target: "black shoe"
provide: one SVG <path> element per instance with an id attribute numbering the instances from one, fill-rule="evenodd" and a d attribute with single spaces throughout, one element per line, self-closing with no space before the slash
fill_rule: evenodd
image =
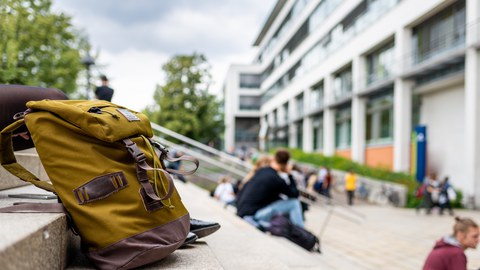
<path id="1" fill-rule="evenodd" d="M 181 247 L 185 247 L 186 245 L 194 243 L 198 238 L 199 237 L 195 234 L 191 232 L 189 232 L 184 242 Z"/>
<path id="2" fill-rule="evenodd" d="M 216 222 L 211 222 L 203 221 L 195 219 L 190 219 L 190 232 L 194 233 L 195 234 L 200 238 L 205 237 L 213 233 L 219 229 L 220 225 Z"/>

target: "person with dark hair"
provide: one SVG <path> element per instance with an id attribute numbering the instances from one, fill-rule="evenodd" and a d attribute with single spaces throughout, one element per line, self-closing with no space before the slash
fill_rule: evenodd
<path id="1" fill-rule="evenodd" d="M 440 186 L 439 205 L 440 209 L 439 214 L 443 216 L 444 209 L 448 209 L 450 215 L 452 216 L 454 215 L 453 210 L 450 202 L 456 199 L 456 193 L 455 191 L 449 182 L 449 178 L 450 177 L 446 176 Z"/>
<path id="2" fill-rule="evenodd" d="M 325 178 L 322 185 L 323 194 L 328 198 L 331 199 L 331 193 L 330 191 L 333 184 L 333 179 L 330 168 L 326 168 L 326 173 Z"/>
<path id="3" fill-rule="evenodd" d="M 243 188 L 240 194 L 237 198 L 237 215 L 246 219 L 258 227 L 268 229 L 270 219 L 276 214 L 288 214 L 293 224 L 304 227 L 301 204 L 298 198 L 299 194 L 295 182 L 291 176 L 290 176 L 287 182 L 281 175 L 288 175 L 288 170 L 287 166 L 290 158 L 290 153 L 286 150 L 278 150 L 268 167 L 260 168 L 250 180 Z"/>
<path id="4" fill-rule="evenodd" d="M 108 78 L 104 75 L 102 75 L 100 76 L 101 82 L 101 86 L 96 87 L 95 92 L 96 98 L 100 100 L 103 100 L 111 102 L 114 92 L 114 90 L 110 87 L 109 86 L 109 82 Z"/>
<path id="5" fill-rule="evenodd" d="M 478 243 L 479 233 L 479 229 L 477 224 L 472 219 L 456 217 L 452 235 L 448 235 L 437 241 L 433 249 L 428 256 L 423 267 L 423 270 L 463 270 L 467 269 L 467 259 L 464 251 L 469 248 L 475 249 Z"/>

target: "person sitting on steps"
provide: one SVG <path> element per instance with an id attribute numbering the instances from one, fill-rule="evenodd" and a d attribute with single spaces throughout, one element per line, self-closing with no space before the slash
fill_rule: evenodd
<path id="1" fill-rule="evenodd" d="M 260 229 L 268 229 L 271 217 L 277 214 L 288 214 L 293 224 L 304 227 L 304 221 L 302 217 L 302 209 L 299 199 L 298 201 L 299 192 L 296 187 L 295 181 L 290 177 L 290 181 L 285 181 L 281 175 L 285 175 L 290 157 L 290 153 L 286 150 L 281 149 L 276 152 L 274 158 L 270 161 L 270 166 L 259 169 L 246 185 L 243 188 L 237 199 L 237 215 L 245 219 Z"/>

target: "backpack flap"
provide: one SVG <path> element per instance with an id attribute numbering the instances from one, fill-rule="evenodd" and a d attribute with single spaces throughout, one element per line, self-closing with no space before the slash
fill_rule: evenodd
<path id="1" fill-rule="evenodd" d="M 140 113 L 136 112 L 106 101 L 96 100 L 92 101 L 70 100 L 43 100 L 41 101 L 31 101 L 27 103 L 27 107 L 34 111 L 38 110 L 50 112 L 54 114 L 73 125 L 79 128 L 88 135 L 107 142 L 114 142 L 126 138 L 141 135 L 148 137 L 153 137 L 150 122 L 146 116 Z"/>

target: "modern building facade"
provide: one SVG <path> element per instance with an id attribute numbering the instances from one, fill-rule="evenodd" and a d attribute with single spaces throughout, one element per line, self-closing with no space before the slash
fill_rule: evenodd
<path id="1" fill-rule="evenodd" d="M 416 125 L 424 125 L 427 131 L 427 171 L 436 173 L 441 178 L 448 175 L 452 183 L 480 206 L 480 0 L 279 0 L 272 10 L 254 44 L 259 50 L 253 62 L 247 65 L 233 65 L 229 71 L 224 89 L 225 95 L 225 147 L 238 147 L 242 132 L 259 130 L 256 136 L 243 139 L 260 148 L 283 146 L 299 148 L 309 152 L 320 152 L 326 155 L 340 155 L 368 165 L 386 168 L 396 171 L 409 171 L 411 164 L 411 132 Z M 247 89 L 242 82 L 246 80 L 254 82 Z"/>

